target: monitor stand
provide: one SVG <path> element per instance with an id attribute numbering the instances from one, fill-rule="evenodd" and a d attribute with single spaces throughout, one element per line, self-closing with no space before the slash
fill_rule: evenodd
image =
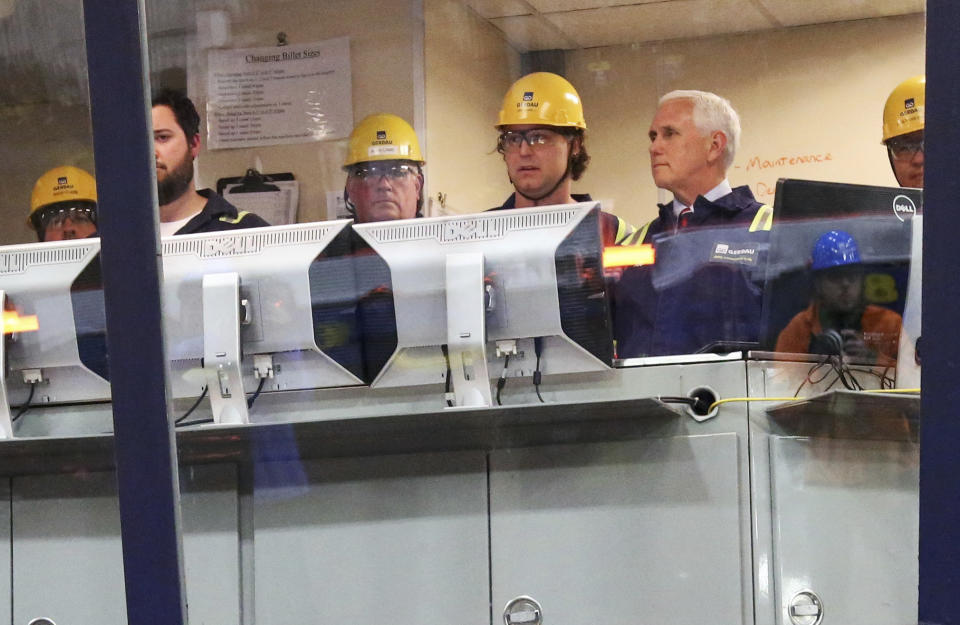
<path id="1" fill-rule="evenodd" d="M 0 439 L 10 439 L 14 437 L 10 407 L 8 397 L 5 372 L 7 367 L 6 340 L 8 333 L 5 323 L 1 323 L 3 332 L 0 332 Z M 4 291 L 0 289 L 0 313 L 6 315 L 6 295 Z M 4 322 L 7 320 L 4 315 Z"/>
<path id="2" fill-rule="evenodd" d="M 214 424 L 249 424 L 248 410 L 241 376 L 240 319 L 240 278 L 237 272 L 204 275 L 202 285 L 204 368 Z"/>
<path id="3" fill-rule="evenodd" d="M 482 253 L 456 253 L 446 256 L 446 294 L 447 336 L 451 381 L 454 394 L 454 407 L 488 407 L 492 405 L 492 399 L 486 358 L 485 337 L 484 260 Z"/>

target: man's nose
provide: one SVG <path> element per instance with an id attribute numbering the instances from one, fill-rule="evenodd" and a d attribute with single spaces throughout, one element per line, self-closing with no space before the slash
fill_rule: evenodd
<path id="1" fill-rule="evenodd" d="M 523 155 L 533 154 L 533 149 L 525 137 L 523 137 L 520 142 L 518 149 L 518 152 Z"/>
<path id="2" fill-rule="evenodd" d="M 916 152 L 911 160 L 912 163 L 920 165 L 924 164 L 924 151 L 921 149 Z"/>

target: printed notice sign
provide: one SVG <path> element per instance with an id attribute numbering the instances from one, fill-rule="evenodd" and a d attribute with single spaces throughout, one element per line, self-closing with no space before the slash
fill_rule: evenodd
<path id="1" fill-rule="evenodd" d="M 300 143 L 348 137 L 353 125 L 349 39 L 344 37 L 318 43 L 260 48 L 210 51 L 208 60 L 207 147 L 214 149 Z"/>

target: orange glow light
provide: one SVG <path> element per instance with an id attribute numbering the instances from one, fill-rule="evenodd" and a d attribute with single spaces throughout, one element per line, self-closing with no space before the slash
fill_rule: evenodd
<path id="1" fill-rule="evenodd" d="M 4 311 L 2 319 L 3 333 L 8 334 L 18 332 L 24 332 L 37 331 L 39 327 L 38 318 L 34 315 L 20 317 L 16 311 Z"/>
<path id="2" fill-rule="evenodd" d="M 603 264 L 604 268 L 624 267 L 655 264 L 655 253 L 651 244 L 642 244 L 642 245 L 620 246 L 612 246 L 604 248 L 603 259 Z"/>

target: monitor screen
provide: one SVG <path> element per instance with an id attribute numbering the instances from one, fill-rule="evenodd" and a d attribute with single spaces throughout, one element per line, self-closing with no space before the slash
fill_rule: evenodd
<path id="1" fill-rule="evenodd" d="M 771 245 L 764 296 L 762 349 L 785 351 L 785 346 L 792 345 L 788 351 L 797 351 L 796 346 L 806 341 L 787 341 L 805 315 L 818 318 L 811 327 L 823 329 L 824 324 L 871 334 L 871 329 L 862 326 L 863 315 L 886 319 L 890 326 L 904 311 L 909 284 L 913 216 L 922 213 L 922 190 L 796 180 L 779 180 L 777 189 Z M 814 301 L 814 292 L 822 289 L 815 278 L 830 265 L 847 265 L 856 266 L 862 286 L 862 301 L 849 319 L 836 312 L 836 324 L 827 320 L 830 314 L 823 305 Z M 896 336 L 891 336 L 883 348 L 873 346 L 895 360 L 896 356 Z M 801 353 L 822 353 L 825 348 L 814 335 Z M 837 245 L 847 245 L 851 251 L 844 258 Z M 795 325 L 784 334 L 791 321 Z"/>
<path id="2" fill-rule="evenodd" d="M 590 203 L 497 211 L 471 215 L 359 224 L 352 227 L 357 236 L 357 283 L 361 295 L 365 334 L 370 355 L 369 381 L 373 387 L 442 383 L 446 377 L 448 364 L 441 347 L 450 344 L 449 324 L 462 321 L 456 315 L 470 315 L 477 306 L 482 307 L 482 331 L 488 361 L 495 361 L 498 344 L 503 351 L 515 340 L 518 352 L 510 359 L 510 376 L 532 375 L 536 366 L 536 353 L 540 350 L 540 373 L 547 374 L 605 370 L 612 365 L 613 347 L 606 289 L 603 278 L 599 203 Z M 456 257 L 477 271 L 460 274 L 450 265 Z M 475 287 L 462 288 L 457 275 L 476 275 Z M 501 374 L 502 366 L 489 369 L 489 376 Z"/>

